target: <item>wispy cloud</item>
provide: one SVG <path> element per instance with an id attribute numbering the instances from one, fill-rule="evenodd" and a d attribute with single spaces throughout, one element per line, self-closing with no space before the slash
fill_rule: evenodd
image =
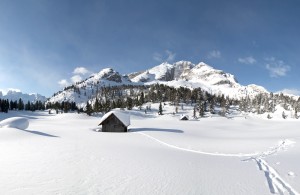
<path id="1" fill-rule="evenodd" d="M 271 58 L 267 58 L 265 59 L 267 63 L 266 64 L 266 68 L 269 72 L 270 77 L 279 77 L 286 76 L 287 72 L 291 70 L 291 68 L 290 66 L 285 64 L 284 61 L 280 60 L 275 59 L 277 58 L 272 57 Z"/>
<path id="2" fill-rule="evenodd" d="M 65 79 L 63 79 L 58 82 L 58 83 L 61 88 L 62 88 L 66 87 L 70 85 L 68 81 Z"/>
<path id="3" fill-rule="evenodd" d="M 63 88 L 72 84 L 72 83 L 74 84 L 83 80 L 83 76 L 87 75 L 88 74 L 94 74 L 86 68 L 84 67 L 77 67 L 73 70 L 71 78 L 67 79 L 61 79 L 58 83 L 61 88 Z"/>
<path id="4" fill-rule="evenodd" d="M 257 62 L 256 59 L 251 56 L 243 58 L 238 58 L 238 60 L 240 63 L 247 64 L 253 64 Z"/>
<path id="5" fill-rule="evenodd" d="M 71 77 L 71 81 L 74 83 L 82 81 L 82 77 L 79 75 L 75 75 Z"/>
<path id="6" fill-rule="evenodd" d="M 85 75 L 89 73 L 90 73 L 90 71 L 84 67 L 76 67 L 73 72 L 73 74 L 76 74 Z"/>
<path id="7" fill-rule="evenodd" d="M 298 89 L 282 89 L 282 90 L 275 92 L 278 93 L 284 93 L 285 94 L 296 95 L 300 96 L 300 90 Z"/>
<path id="8" fill-rule="evenodd" d="M 165 51 L 167 55 L 167 60 L 165 61 L 169 62 L 173 62 L 175 59 L 176 54 L 168 50 Z"/>
<path id="9" fill-rule="evenodd" d="M 163 54 L 157 53 L 156 51 L 153 55 L 153 59 L 156 61 L 161 62 L 165 61 L 168 62 L 173 62 L 175 59 L 176 55 L 177 54 L 169 50 L 165 50 Z"/>
<path id="10" fill-rule="evenodd" d="M 156 53 L 153 54 L 153 58 L 155 61 L 162 62 L 163 60 L 163 59 L 162 55 L 156 52 Z"/>
<path id="11" fill-rule="evenodd" d="M 209 52 L 207 56 L 207 58 L 211 59 L 214 58 L 221 58 L 221 52 L 218 50 L 213 50 Z"/>
<path id="12" fill-rule="evenodd" d="M 0 89 L 0 92 L 2 92 L 2 95 L 6 95 L 9 91 L 21 92 L 21 90 L 20 89 L 12 88 L 8 88 L 6 89 Z"/>

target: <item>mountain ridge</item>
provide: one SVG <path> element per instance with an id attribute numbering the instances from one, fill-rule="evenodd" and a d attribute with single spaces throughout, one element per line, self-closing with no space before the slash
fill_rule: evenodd
<path id="1" fill-rule="evenodd" d="M 239 99 L 246 96 L 254 96 L 258 93 L 269 93 L 264 87 L 252 84 L 246 86 L 240 85 L 234 75 L 225 72 L 221 70 L 215 69 L 211 66 L 203 62 L 197 64 L 187 61 L 180 61 L 170 64 L 165 62 L 161 64 L 147 70 L 143 71 L 139 74 L 135 73 L 135 76 L 130 75 L 132 82 L 141 82 L 145 84 L 161 83 L 175 87 L 178 86 L 182 86 L 192 88 L 197 88 L 199 87 L 211 93 L 216 94 L 220 93 L 233 98 Z"/>
<path id="2" fill-rule="evenodd" d="M 135 86 L 146 86 L 156 84 L 162 84 L 177 88 L 180 87 L 184 87 L 192 89 L 199 88 L 211 94 L 228 96 L 233 99 L 240 99 L 248 97 L 252 98 L 261 93 L 265 94 L 270 93 L 262 86 L 252 84 L 244 86 L 238 83 L 238 82 L 234 75 L 214 68 L 206 63 L 202 62 L 195 64 L 189 61 L 179 61 L 172 64 L 165 62 L 146 70 L 131 73 L 123 75 L 111 68 L 107 68 L 103 69 L 99 72 L 94 74 L 88 78 L 72 85 L 59 92 L 54 94 L 48 101 L 51 102 L 73 101 L 84 106 L 87 101 L 96 97 L 99 90 L 105 86 L 120 86 L 124 85 Z"/>

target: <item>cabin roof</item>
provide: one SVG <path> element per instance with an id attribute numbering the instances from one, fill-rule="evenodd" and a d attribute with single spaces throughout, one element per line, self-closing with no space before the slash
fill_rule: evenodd
<path id="1" fill-rule="evenodd" d="M 187 119 L 189 119 L 188 115 L 181 115 L 180 120 L 185 119 L 189 120 Z"/>
<path id="2" fill-rule="evenodd" d="M 114 115 L 123 123 L 126 127 L 130 125 L 130 115 L 120 111 L 111 111 L 107 113 L 102 117 L 99 125 L 101 125 L 107 118 L 113 114 Z"/>

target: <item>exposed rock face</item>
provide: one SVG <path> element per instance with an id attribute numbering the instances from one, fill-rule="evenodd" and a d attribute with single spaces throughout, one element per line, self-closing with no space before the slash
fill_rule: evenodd
<path id="1" fill-rule="evenodd" d="M 190 81 L 200 80 L 208 82 L 214 85 L 219 85 L 228 84 L 234 86 L 237 82 L 233 75 L 224 72 L 220 70 L 217 70 L 206 64 L 202 62 L 196 65 L 190 62 L 184 61 L 180 61 L 173 64 L 163 63 L 162 64 L 150 69 L 143 72 L 136 73 L 129 75 L 133 82 L 149 82 L 157 80 L 160 81 L 166 81 L 181 80 Z"/>

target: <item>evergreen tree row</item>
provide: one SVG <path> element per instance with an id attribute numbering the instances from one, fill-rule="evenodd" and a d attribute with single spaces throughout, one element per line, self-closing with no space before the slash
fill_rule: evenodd
<path id="1" fill-rule="evenodd" d="M 64 101 L 60 103 L 58 102 L 53 103 L 49 102 L 46 105 L 46 109 L 55 109 L 58 113 L 58 110 L 60 110 L 64 112 L 64 113 L 68 113 L 70 111 L 74 111 L 78 110 L 78 108 L 75 102 L 67 102 Z"/>
<path id="2" fill-rule="evenodd" d="M 183 87 L 176 88 L 161 84 L 157 84 L 145 86 L 124 85 L 118 86 L 100 86 L 97 83 L 92 85 L 79 87 L 75 85 L 73 85 L 65 89 L 72 92 L 80 98 L 82 96 L 86 96 L 88 100 L 85 108 L 80 108 L 79 111 L 84 111 L 89 115 L 95 112 L 98 113 L 105 113 L 115 108 L 124 108 L 131 109 L 136 106 L 140 108 L 145 103 L 149 102 L 153 103 L 170 102 L 176 107 L 176 113 L 179 106 L 183 106 L 184 103 L 192 105 L 194 108 L 194 117 L 203 117 L 208 112 L 213 114 L 216 113 L 225 116 L 228 114 L 230 106 L 235 105 L 241 112 L 250 112 L 259 114 L 275 112 L 277 105 L 281 105 L 285 110 L 290 110 L 294 111 L 296 117 L 300 109 L 300 98 L 298 99 L 288 96 L 282 94 L 264 93 L 259 94 L 253 98 L 247 96 L 239 100 L 234 99 L 221 95 L 211 94 L 201 89 L 202 88 L 191 89 Z M 76 110 L 77 108 L 75 102 L 63 102 L 61 103 L 55 103 L 47 106 L 47 108 L 53 108 L 63 110 L 66 112 L 69 110 Z M 58 92 L 59 94 L 64 92 Z M 219 109 L 215 109 L 217 106 Z"/>
<path id="3" fill-rule="evenodd" d="M 183 103 L 194 105 L 195 112 L 199 114 L 200 117 L 204 116 L 204 112 L 208 112 L 215 113 L 215 106 L 219 106 L 223 108 L 222 111 L 224 115 L 225 115 L 230 105 L 237 104 L 237 101 L 231 100 L 223 95 L 219 96 L 212 95 L 204 91 L 199 88 L 192 90 L 184 87 L 176 88 L 160 84 L 156 84 L 151 86 L 125 86 L 103 87 L 99 90 L 97 90 L 97 93 L 94 99 L 87 101 L 84 111 L 89 115 L 95 112 L 98 113 L 105 113 L 115 108 L 126 108 L 130 111 L 135 106 L 140 108 L 145 103 L 149 102 L 153 103 L 164 102 L 171 102 L 175 106 L 183 105 Z M 162 115 L 162 110 L 158 113 Z"/>
<path id="4" fill-rule="evenodd" d="M 45 110 L 45 107 L 43 102 L 39 101 L 33 102 L 35 103 L 28 101 L 25 105 L 22 99 L 21 98 L 17 101 L 14 101 L 6 99 L 7 100 L 1 100 L 0 98 L 0 112 L 4 112 L 6 113 L 10 110 L 20 110 L 32 111 L 41 110 Z"/>

